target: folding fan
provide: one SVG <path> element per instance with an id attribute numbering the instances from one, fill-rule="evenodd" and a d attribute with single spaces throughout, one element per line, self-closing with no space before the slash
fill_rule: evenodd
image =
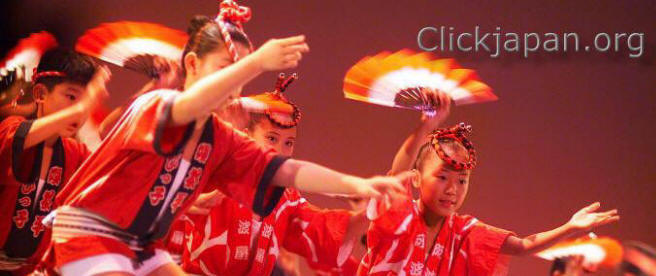
<path id="1" fill-rule="evenodd" d="M 29 82 L 32 78 L 33 71 L 37 66 L 42 55 L 48 50 L 57 46 L 57 42 L 53 35 L 42 30 L 41 32 L 32 34 L 26 38 L 20 40 L 15 48 L 12 49 L 8 54 L 0 63 L 0 91 L 3 92 L 7 90 L 14 82 L 17 76 L 16 69 L 20 67 L 24 68 L 24 79 Z M 3 94 L 1 97 L 3 102 L 10 100 L 8 96 Z"/>
<path id="2" fill-rule="evenodd" d="M 461 68 L 454 59 L 435 59 L 427 52 L 418 53 L 405 49 L 394 53 L 382 52 L 374 56 L 368 56 L 362 59 L 348 70 L 344 79 L 344 94 L 346 98 L 380 105 L 418 110 L 431 114 L 434 110 L 422 93 L 422 89 L 434 89 L 443 91 L 448 94 L 457 105 L 493 101 L 497 99 L 489 86 L 479 80 L 474 70 Z"/>
<path id="3" fill-rule="evenodd" d="M 582 238 L 571 240 L 561 242 L 547 249 L 536 254 L 539 257 L 551 261 L 560 258 L 571 256 L 583 256 L 584 262 L 585 263 L 596 265 L 603 267 L 611 268 L 618 264 L 621 260 L 623 250 L 621 244 L 615 239 L 608 237 L 597 237 L 593 234 Z"/>
<path id="4" fill-rule="evenodd" d="M 76 51 L 95 57 L 113 64 L 143 73 L 151 77 L 159 77 L 158 59 L 163 58 L 175 63 L 179 63 L 188 36 L 184 32 L 153 23 L 124 21 L 110 23 L 105 23 L 95 28 L 86 31 L 84 35 L 77 40 Z"/>

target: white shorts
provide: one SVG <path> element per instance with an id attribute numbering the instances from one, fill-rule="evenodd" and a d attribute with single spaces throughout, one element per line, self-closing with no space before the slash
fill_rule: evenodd
<path id="1" fill-rule="evenodd" d="M 139 276 L 143 275 L 147 275 L 160 267 L 169 263 L 174 263 L 168 252 L 160 249 L 155 249 L 155 254 L 151 257 L 143 261 L 139 267 L 135 268 L 132 259 L 120 254 L 112 254 L 112 253 L 93 256 L 65 264 L 59 268 L 60 274 L 64 276 L 90 276 L 103 273 L 112 272 L 121 272 L 128 273 Z"/>

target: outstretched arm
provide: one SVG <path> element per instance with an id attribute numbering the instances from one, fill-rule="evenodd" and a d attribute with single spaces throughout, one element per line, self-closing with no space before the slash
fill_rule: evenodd
<path id="1" fill-rule="evenodd" d="M 501 248 L 501 253 L 512 255 L 523 255 L 536 253 L 545 249 L 555 244 L 566 237 L 576 233 L 589 230 L 595 227 L 618 221 L 619 217 L 618 213 L 616 209 L 605 212 L 594 212 L 600 208 L 600 203 L 596 202 L 580 210 L 572 216 L 572 218 L 565 224 L 552 230 L 528 236 L 524 238 L 520 238 L 513 236 L 509 236 Z"/>
<path id="2" fill-rule="evenodd" d="M 425 90 L 424 92 L 425 96 L 435 107 L 437 111 L 434 116 L 430 117 L 423 114 L 421 119 L 421 123 L 411 135 L 406 139 L 397 153 L 393 161 L 392 167 L 389 173 L 390 175 L 394 175 L 400 172 L 413 169 L 414 163 L 417 156 L 422 145 L 428 142 L 427 138 L 429 134 L 439 126 L 446 118 L 450 111 L 451 100 L 448 95 L 442 92 Z"/>
<path id="3" fill-rule="evenodd" d="M 292 187 L 302 191 L 327 194 L 336 194 L 351 195 L 368 198 L 373 197 L 377 198 L 382 196 L 383 194 L 404 193 L 404 189 L 402 183 L 411 177 L 412 173 L 406 173 L 393 177 L 381 177 L 379 176 L 366 179 L 338 172 L 310 162 L 291 159 L 282 164 L 274 176 L 273 181 L 273 185 L 284 187 Z"/>
<path id="4" fill-rule="evenodd" d="M 303 53 L 309 51 L 304 36 L 296 36 L 287 38 L 270 40 L 256 51 L 233 64 L 223 69 L 209 75 L 196 82 L 181 95 L 176 98 L 172 108 L 171 125 L 184 125 L 210 112 L 225 103 L 228 98 L 237 90 L 253 79 L 264 71 L 281 70 L 296 67 L 301 58 Z"/>

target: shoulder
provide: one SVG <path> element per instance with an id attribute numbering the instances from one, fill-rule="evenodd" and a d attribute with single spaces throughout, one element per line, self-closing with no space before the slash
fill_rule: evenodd
<path id="1" fill-rule="evenodd" d="M 4 128 L 9 126 L 16 125 L 20 124 L 22 122 L 27 120 L 27 119 L 21 116 L 9 116 L 0 122 L 0 126 Z"/>

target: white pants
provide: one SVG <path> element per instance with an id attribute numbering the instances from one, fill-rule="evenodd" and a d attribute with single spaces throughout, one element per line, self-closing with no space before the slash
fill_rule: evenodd
<path id="1" fill-rule="evenodd" d="M 103 273 L 112 272 L 120 272 L 129 273 L 138 276 L 147 275 L 160 267 L 169 263 L 174 263 L 168 252 L 159 249 L 155 249 L 155 254 L 148 259 L 144 260 L 138 268 L 135 268 L 133 264 L 133 260 L 124 255 L 111 253 L 93 256 L 65 264 L 59 268 L 61 276 L 90 276 Z"/>

